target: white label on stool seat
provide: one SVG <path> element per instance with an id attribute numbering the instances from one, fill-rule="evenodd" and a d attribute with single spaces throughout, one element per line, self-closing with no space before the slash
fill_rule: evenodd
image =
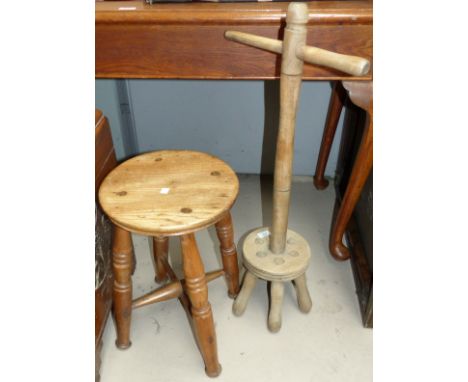
<path id="1" fill-rule="evenodd" d="M 262 238 L 264 238 L 270 235 L 270 232 L 267 230 L 263 231 L 257 233 L 257 237 Z"/>
<path id="2" fill-rule="evenodd" d="M 170 190 L 170 188 L 161 188 L 160 193 L 161 194 L 168 194 Z"/>

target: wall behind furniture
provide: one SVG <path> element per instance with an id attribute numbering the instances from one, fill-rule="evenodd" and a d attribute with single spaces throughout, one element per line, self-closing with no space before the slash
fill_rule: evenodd
<path id="1" fill-rule="evenodd" d="M 122 159 L 125 155 L 125 151 L 122 139 L 122 126 L 120 104 L 117 89 L 117 81 L 115 80 L 100 79 L 95 81 L 95 107 L 101 110 L 108 120 L 110 127 L 117 159 Z"/>
<path id="2" fill-rule="evenodd" d="M 161 149 L 189 149 L 209 152 L 225 160 L 239 173 L 260 173 L 262 157 L 274 155 L 271 139 L 275 137 L 276 119 L 269 118 L 265 124 L 265 108 L 270 115 L 277 114 L 277 96 L 265 96 L 265 85 L 267 94 L 271 94 L 271 89 L 278 89 L 277 84 L 270 82 L 266 86 L 264 81 L 200 81 L 178 80 L 126 80 L 128 101 L 133 120 L 112 130 L 117 142 L 122 137 L 122 129 L 133 129 L 136 137 L 136 152 L 142 152 Z M 295 175 L 312 175 L 314 171 L 327 112 L 331 89 L 329 82 L 303 82 L 301 100 L 297 117 L 294 170 Z M 342 123 L 341 119 L 326 171 L 327 176 L 334 176 Z M 96 80 L 96 104 L 103 104 L 104 88 L 99 82 L 108 80 Z M 265 127 L 270 138 L 265 140 L 264 133 Z M 115 107 L 110 107 L 110 112 L 115 113 Z M 121 136 L 117 137 L 119 128 Z"/>

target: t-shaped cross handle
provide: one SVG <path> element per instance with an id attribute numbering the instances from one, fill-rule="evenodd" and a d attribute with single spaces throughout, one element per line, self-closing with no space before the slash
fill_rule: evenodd
<path id="1" fill-rule="evenodd" d="M 287 25 L 285 30 L 284 41 L 259 36 L 247 33 L 232 31 L 226 31 L 225 36 L 227 39 L 283 55 L 281 69 L 281 73 L 290 74 L 302 74 L 302 66 L 304 61 L 308 63 L 336 69 L 354 76 L 362 76 L 368 73 L 370 66 L 369 61 L 360 57 L 340 54 L 326 50 L 306 45 L 306 38 L 307 30 L 306 26 L 308 19 L 308 6 L 304 3 L 291 3 L 288 8 L 286 20 Z"/>
<path id="2" fill-rule="evenodd" d="M 276 53 L 282 54 L 280 89 L 280 124 L 278 134 L 276 152 L 273 197 L 273 220 L 271 229 L 270 250 L 276 254 L 284 253 L 285 249 L 289 206 L 292 170 L 295 122 L 304 62 L 333 68 L 355 76 L 363 76 L 369 71 L 370 65 L 368 60 L 358 57 L 340 54 L 314 47 L 306 46 L 308 11 L 307 4 L 294 2 L 288 6 L 284 36 L 284 41 L 233 31 L 226 31 L 224 35 L 227 39 Z"/>

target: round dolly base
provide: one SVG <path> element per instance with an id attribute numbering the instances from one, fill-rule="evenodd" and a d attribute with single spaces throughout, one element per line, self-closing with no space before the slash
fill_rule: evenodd
<path id="1" fill-rule="evenodd" d="M 270 239 L 268 228 L 262 227 L 251 232 L 246 238 L 243 245 L 243 254 L 244 264 L 247 269 L 256 276 L 267 281 L 289 281 L 295 279 L 306 272 L 310 259 L 310 248 L 306 240 L 299 234 L 291 230 L 287 231 L 285 251 L 279 254 L 274 253 L 269 249 Z"/>
<path id="2" fill-rule="evenodd" d="M 246 237 L 243 247 L 244 264 L 247 269 L 241 289 L 233 305 L 233 313 L 237 316 L 241 316 L 244 312 L 251 294 L 258 278 L 271 282 L 271 299 L 268 320 L 268 329 L 274 333 L 279 331 L 281 327 L 281 309 L 284 292 L 284 282 L 293 281 L 296 290 L 299 308 L 303 313 L 308 313 L 313 305 L 307 288 L 305 275 L 310 259 L 310 249 L 305 239 L 294 231 L 288 230 L 285 251 L 280 254 L 275 254 L 269 250 L 269 233 L 267 228 L 261 228 L 252 232 Z"/>

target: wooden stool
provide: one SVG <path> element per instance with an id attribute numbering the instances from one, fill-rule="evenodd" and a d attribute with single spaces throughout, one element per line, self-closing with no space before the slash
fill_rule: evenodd
<path id="1" fill-rule="evenodd" d="M 114 311 L 117 330 L 116 346 L 123 350 L 130 346 L 130 325 L 132 309 L 177 297 L 193 321 L 194 334 L 205 364 L 206 374 L 211 377 L 218 376 L 222 369 L 218 361 L 216 337 L 211 308 L 208 298 L 207 282 L 224 274 L 227 280 L 229 297 L 235 298 L 239 290 L 239 276 L 236 247 L 233 241 L 233 232 L 230 210 L 237 196 L 239 187 L 237 176 L 228 165 L 216 157 L 201 152 L 173 150 L 152 152 L 134 157 L 115 168 L 102 183 L 99 193 L 99 198 L 102 208 L 115 225 L 113 249 L 113 261 L 114 283 L 113 287 Z M 132 286 L 131 275 L 135 266 L 132 248 L 131 232 L 153 237 L 156 279 L 159 283 L 169 277 L 169 283 L 162 287 L 132 301 Z M 194 233 L 215 224 L 221 248 L 223 269 L 205 274 L 204 268 L 196 243 Z M 182 249 L 184 279 L 179 281 L 168 263 L 168 236 L 180 236 Z"/>

